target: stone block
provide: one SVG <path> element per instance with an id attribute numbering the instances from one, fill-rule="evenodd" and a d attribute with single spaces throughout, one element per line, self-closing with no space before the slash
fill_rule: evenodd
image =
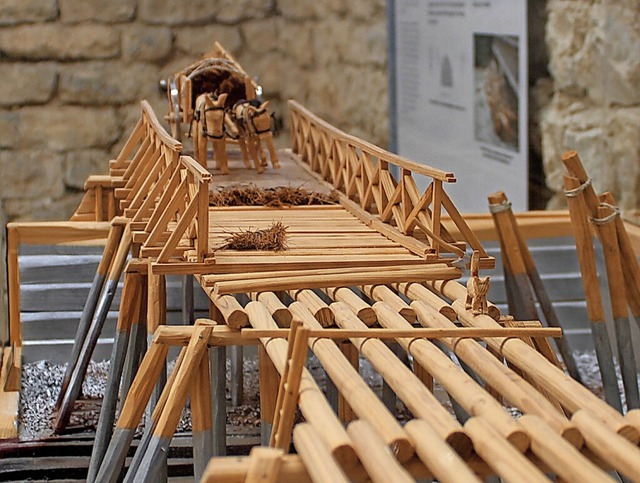
<path id="1" fill-rule="evenodd" d="M 609 168 L 615 178 L 616 189 L 614 193 L 619 207 L 626 211 L 640 208 L 640 136 L 638 136 L 638 126 L 640 126 L 640 106 L 631 108 L 623 108 L 616 110 L 607 123 L 609 142 L 606 147 L 610 152 L 611 161 L 615 164 Z"/>
<path id="2" fill-rule="evenodd" d="M 0 179 L 0 197 L 4 199 L 17 198 L 57 197 L 63 195 L 64 187 L 62 179 L 62 164 L 63 158 L 61 154 L 45 150 L 7 150 L 0 152 L 0 171 L 2 175 Z"/>
<path id="3" fill-rule="evenodd" d="M 594 186 L 598 192 L 613 189 L 614 177 L 610 171 L 610 159 L 606 149 L 606 130 L 603 120 L 601 107 L 583 98 L 577 98 L 557 93 L 550 104 L 541 113 L 541 125 L 543 162 L 547 186 L 553 191 L 560 193 L 564 190 L 563 176 L 566 172 L 562 162 L 562 154 L 569 150 L 577 150 L 585 166 L 593 180 Z"/>
<path id="4" fill-rule="evenodd" d="M 78 189 L 83 189 L 85 181 L 90 175 L 97 174 L 107 174 L 109 161 L 111 157 L 108 151 L 92 149 L 85 150 L 73 151 L 66 153 L 64 160 L 64 182 L 65 186 Z"/>
<path id="5" fill-rule="evenodd" d="M 283 17 L 287 19 L 299 20 L 308 19 L 316 19 L 327 14 L 327 5 L 333 2 L 325 0 L 320 0 L 312 2 L 304 2 L 293 0 L 278 0 L 278 9 Z"/>
<path id="6" fill-rule="evenodd" d="M 73 60 L 84 59 L 103 59 L 115 57 L 120 54 L 120 39 L 118 30 L 106 26 L 85 24 L 73 26 L 64 26 L 57 24 L 40 24 L 38 25 L 27 25 L 0 30 L 0 53 L 8 58 Z"/>
<path id="7" fill-rule="evenodd" d="M 0 4 L 0 25 L 11 25 L 41 21 L 47 21 L 55 19 L 58 15 L 58 10 L 56 0 L 3 0 Z"/>
<path id="8" fill-rule="evenodd" d="M 55 92 L 57 77 L 57 70 L 55 64 L 51 63 L 38 63 L 34 64 L 20 63 L 8 63 L 4 64 L 0 64 L 0 79 L 2 79 L 3 87 L 0 91 L 0 106 L 7 106 L 46 103 L 51 99 Z"/>
<path id="9" fill-rule="evenodd" d="M 220 7 L 216 19 L 219 23 L 236 24 L 245 20 L 266 17 L 275 13 L 275 2 L 272 0 L 220 0 L 218 3 Z"/>
<path id="10" fill-rule="evenodd" d="M 265 19 L 259 19 L 246 22 L 242 24 L 240 28 L 242 32 L 248 48 L 254 53 L 261 54 L 276 49 L 279 44 L 279 28 L 280 22 L 274 17 L 270 17 Z M 286 50 L 288 46 L 281 46 Z"/>
<path id="11" fill-rule="evenodd" d="M 236 26 L 227 26 L 216 24 L 211 25 L 194 27 L 187 29 L 178 29 L 175 33 L 175 43 L 178 50 L 182 52 L 198 56 L 202 56 L 211 50 L 215 41 L 217 41 L 228 51 L 233 55 L 237 54 L 242 46 L 242 39 L 240 33 L 240 27 Z"/>
<path id="12" fill-rule="evenodd" d="M 160 27 L 144 26 L 137 24 L 133 24 L 122 31 L 122 49 L 123 57 L 128 60 L 141 61 L 153 61 L 162 60 L 166 58 L 170 55 L 172 47 L 172 35 L 171 30 L 165 27 Z"/>
<path id="13" fill-rule="evenodd" d="M 86 108 L 78 106 L 44 106 L 23 108 L 20 112 L 19 131 L 21 144 L 32 148 L 40 148 L 61 151 L 88 148 L 108 148 L 120 138 L 121 130 L 114 108 Z"/>
<path id="14" fill-rule="evenodd" d="M 5 200 L 4 206 L 8 217 L 16 221 L 33 221 L 64 220 L 69 219 L 79 204 L 83 194 L 82 192 L 72 191 L 64 193 L 61 197 L 53 199 L 49 197 L 29 198 L 13 198 Z"/>
<path id="15" fill-rule="evenodd" d="M 19 132 L 18 128 L 20 123 L 19 111 L 12 111 L 4 110 L 0 112 L 0 148 L 5 149 L 15 147 L 19 142 Z"/>
<path id="16" fill-rule="evenodd" d="M 123 22 L 132 20 L 135 14 L 136 0 L 110 0 L 106 2 L 102 0 L 58 0 L 60 11 L 60 17 L 63 22 L 74 22 L 95 21 L 108 23 Z"/>
<path id="17" fill-rule="evenodd" d="M 180 0 L 140 0 L 138 3 L 138 19 L 150 24 L 184 25 L 201 24 L 205 24 L 214 20 L 221 7 L 219 1 L 201 0 L 195 0 L 187 2 Z"/>
<path id="18" fill-rule="evenodd" d="M 316 22 L 293 21 L 282 21 L 280 26 L 279 43 L 279 48 L 290 58 L 297 64 L 302 67 L 313 67 L 316 63 L 316 53 L 314 47 L 314 40 L 316 33 Z"/>
<path id="19" fill-rule="evenodd" d="M 127 103 L 142 99 L 143 86 L 151 82 L 156 87 L 159 79 L 159 69 L 153 65 L 137 63 L 132 65 L 117 61 L 113 62 L 89 62 L 72 64 L 68 66 L 60 73 L 59 94 L 62 101 L 70 104 L 93 105 L 115 105 Z"/>

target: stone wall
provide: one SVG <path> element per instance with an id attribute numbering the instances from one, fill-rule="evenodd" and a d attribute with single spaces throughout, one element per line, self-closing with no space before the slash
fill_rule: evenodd
<path id="1" fill-rule="evenodd" d="M 160 117 L 167 111 L 166 103 L 157 82 L 197 59 L 218 39 L 262 85 L 276 112 L 287 121 L 286 100 L 293 97 L 338 127 L 385 147 L 388 136 L 388 96 L 385 0 L 111 0 L 1 0 L 0 5 L 0 139 L 0 198 L 9 219 L 64 219 L 74 210 L 87 174 L 105 172 L 107 163 L 119 150 L 139 114 L 139 100 L 148 99 Z M 546 34 L 551 78 L 545 78 L 547 58 L 537 41 L 532 43 L 531 66 L 537 85 L 532 88 L 532 160 L 543 159 L 546 183 L 553 193 L 549 208 L 563 206 L 561 153 L 568 149 L 578 149 L 599 191 L 611 190 L 626 210 L 640 207 L 640 3 L 635 0 L 546 0 L 547 16 L 543 15 L 545 0 L 530 0 L 530 20 L 536 33 L 538 24 L 547 22 Z"/>
<path id="2" fill-rule="evenodd" d="M 636 0 L 548 0 L 547 42 L 550 59 L 549 67 L 554 83 L 554 91 L 550 102 L 543 111 L 541 120 L 543 153 L 547 184 L 555 193 L 549 204 L 551 208 L 564 206 L 562 153 L 569 149 L 577 150 L 592 178 L 597 192 L 611 191 L 622 208 L 627 211 L 640 208 L 640 3 Z"/>
<path id="3" fill-rule="evenodd" d="M 295 98 L 338 127 L 384 146 L 388 140 L 385 0 L 109 0 L 1 0 L 0 5 L 0 105 L 0 198 L 9 219 L 65 219 L 75 208 L 87 174 L 106 172 L 107 163 L 118 151 L 139 115 L 139 100 L 148 99 L 161 118 L 167 110 L 166 102 L 157 82 L 199 58 L 217 39 L 233 54 L 251 75 L 257 76 L 278 115 L 286 120 L 286 99 Z"/>

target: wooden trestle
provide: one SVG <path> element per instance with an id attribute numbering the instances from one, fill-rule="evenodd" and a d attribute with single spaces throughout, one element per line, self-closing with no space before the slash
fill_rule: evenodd
<path id="1" fill-rule="evenodd" d="M 91 177 L 87 184 L 87 195 L 73 220 L 118 220 L 130 231 L 134 257 L 125 266 L 124 287 L 108 390 L 92 461 L 89 481 L 115 481 L 119 475 L 136 428 L 149 401 L 154 408 L 125 481 L 155 481 L 163 476 L 163 459 L 188 395 L 192 408 L 195 476 L 208 481 L 402 481 L 430 477 L 443 481 L 474 481 L 495 474 L 509 481 L 544 481 L 550 473 L 565 481 L 606 481 L 613 469 L 631 479 L 640 479 L 640 417 L 635 410 L 624 416 L 587 390 L 536 349 L 561 334 L 560 329 L 513 323 L 490 304 L 486 314 L 474 314 L 465 306 L 466 288 L 456 281 L 467 266 L 467 252 L 478 250 L 481 268 L 494 265 L 445 192 L 446 184 L 456 180 L 452 174 L 414 163 L 341 132 L 291 101 L 292 149 L 281 152 L 282 169 L 249 178 L 259 183 L 284 184 L 291 178 L 306 180 L 305 189 L 338 191 L 339 205 L 274 209 L 262 207 L 209 208 L 209 188 L 244 180 L 248 171 L 235 169 L 228 178 L 202 169 L 164 132 L 146 103 L 141 119 L 107 177 Z M 257 345 L 259 349 L 261 416 L 263 429 L 272 429 L 270 449 L 257 448 L 246 458 L 222 458 L 220 427 L 224 429 L 224 383 L 224 366 L 218 358 L 225 346 Z M 193 275 L 211 299 L 211 316 L 190 327 L 164 326 L 165 300 L 164 277 L 169 274 Z M 288 227 L 287 250 L 280 252 L 243 252 L 219 249 L 230 231 L 264 228 L 276 220 Z M 415 418 L 404 426 L 358 373 L 359 357 L 366 358 Z M 315 354 L 338 393 L 337 403 L 330 402 L 304 365 L 309 351 Z M 162 382 L 169 346 L 182 346 L 174 371 Z M 455 417 L 432 392 L 436 380 L 458 407 Z M 419 193 L 413 175 L 429 177 L 428 189 Z M 137 335 L 145 326 L 151 341 L 145 353 Z M 411 355 L 408 367 L 389 344 Z M 306 422 L 294 426 L 295 409 L 299 409 Z M 123 406 L 115 418 L 119 381 Z M 244 307 L 234 295 L 247 294 L 250 300 Z M 506 405 L 515 407 L 524 416 L 515 419 Z M 19 320 L 12 311 L 12 329 L 19 330 Z M 441 220 L 445 215 L 452 221 L 448 230 Z M 13 279 L 12 304 L 18 300 Z M 292 443 L 298 454 L 287 454 Z"/>

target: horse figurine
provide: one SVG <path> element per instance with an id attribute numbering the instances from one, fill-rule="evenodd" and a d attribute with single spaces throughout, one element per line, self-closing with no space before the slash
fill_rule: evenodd
<path id="1" fill-rule="evenodd" d="M 225 104 L 228 94 L 224 93 L 217 96 L 207 93 L 203 93 L 196 99 L 194 117 L 195 130 L 194 139 L 194 152 L 196 160 L 204 167 L 207 168 L 207 151 L 208 141 L 211 140 L 213 145 L 214 159 L 218 168 L 222 174 L 229 174 L 226 148 L 226 127 L 229 123 L 226 120 Z"/>
<path id="2" fill-rule="evenodd" d="M 489 288 L 489 276 L 482 278 L 478 277 L 479 271 L 479 250 L 474 250 L 471 260 L 470 267 L 470 276 L 467 282 L 467 294 L 465 303 L 465 307 L 468 311 L 471 308 L 473 315 L 486 314 L 488 313 L 487 295 Z"/>
<path id="3" fill-rule="evenodd" d="M 233 107 L 232 111 L 239 133 L 238 141 L 242 152 L 243 159 L 250 157 L 254 164 L 255 168 L 258 173 L 262 173 L 267 163 L 266 157 L 263 146 L 264 142 L 269 153 L 269 157 L 274 168 L 280 168 L 279 159 L 273 141 L 271 130 L 271 117 L 267 110 L 268 100 L 261 104 L 254 100 L 251 101 L 240 101 Z"/>

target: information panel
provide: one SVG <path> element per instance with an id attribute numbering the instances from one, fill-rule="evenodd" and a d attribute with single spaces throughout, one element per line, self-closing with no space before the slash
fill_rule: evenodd
<path id="1" fill-rule="evenodd" d="M 455 173 L 459 181 L 445 188 L 458 208 L 466 212 L 487 212 L 487 194 L 500 190 L 506 192 L 516 210 L 526 210 L 528 185 L 527 98 L 527 43 L 526 2 L 522 0 L 392 0 L 392 67 L 395 71 L 393 101 L 395 106 L 396 146 L 399 154 L 413 160 Z"/>

